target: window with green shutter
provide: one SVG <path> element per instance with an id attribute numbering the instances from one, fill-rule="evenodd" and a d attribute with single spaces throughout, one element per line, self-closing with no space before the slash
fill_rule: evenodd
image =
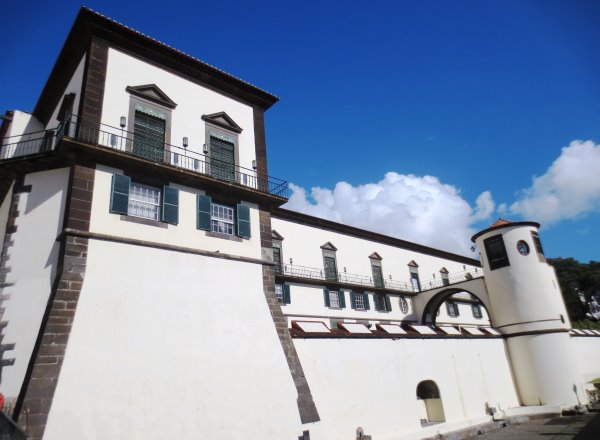
<path id="1" fill-rule="evenodd" d="M 116 174 L 112 176 L 110 206 L 110 212 L 157 221 L 178 225 L 179 197 L 179 191 L 175 188 L 164 186 L 162 190 L 156 187 L 151 186 L 132 181 L 130 177 Z"/>
<path id="2" fill-rule="evenodd" d="M 116 174 L 112 176 L 110 206 L 110 212 L 114 213 L 118 213 L 126 215 L 128 214 L 129 198 L 131 179 L 127 176 Z"/>
<path id="3" fill-rule="evenodd" d="M 231 236 L 236 235 L 242 238 L 250 239 L 251 235 L 250 210 L 249 206 L 241 204 L 236 205 L 235 207 L 219 203 L 214 203 L 210 196 L 198 194 L 197 197 L 197 229 L 208 231 Z"/>
<path id="4" fill-rule="evenodd" d="M 161 218 L 162 222 L 178 225 L 179 196 L 179 191 L 175 188 L 165 186 L 163 189 L 163 196 Z"/>
<path id="5" fill-rule="evenodd" d="M 324 287 L 323 291 L 324 301 L 325 307 L 332 308 L 340 309 L 345 308 L 345 301 L 344 292 L 340 290 L 330 290 Z"/>
<path id="6" fill-rule="evenodd" d="M 291 304 L 290 287 L 288 284 L 275 284 L 275 290 L 276 296 L 279 302 L 283 304 Z"/>

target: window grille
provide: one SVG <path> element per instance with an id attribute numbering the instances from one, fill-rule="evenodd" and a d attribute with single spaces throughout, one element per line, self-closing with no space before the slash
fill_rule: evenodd
<path id="1" fill-rule="evenodd" d="M 329 293 L 329 297 L 330 307 L 333 308 L 340 308 L 339 293 L 338 291 L 331 291 L 330 289 Z"/>
<path id="2" fill-rule="evenodd" d="M 280 303 L 283 302 L 283 285 L 279 284 L 275 284 L 275 290 L 276 296 L 278 300 Z"/>

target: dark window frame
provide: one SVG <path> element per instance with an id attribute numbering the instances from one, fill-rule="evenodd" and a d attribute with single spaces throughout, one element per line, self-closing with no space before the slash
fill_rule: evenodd
<path id="1" fill-rule="evenodd" d="M 484 240 L 484 245 L 486 256 L 490 270 L 492 271 L 501 268 L 510 266 L 510 262 L 502 234 L 498 234 L 493 236 L 489 237 Z"/>

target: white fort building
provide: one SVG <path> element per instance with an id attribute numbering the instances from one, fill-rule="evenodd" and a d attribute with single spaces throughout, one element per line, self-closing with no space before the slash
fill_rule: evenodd
<path id="1" fill-rule="evenodd" d="M 16 423 L 31 439 L 359 439 L 421 439 L 528 414 L 554 414 L 590 402 L 590 380 L 600 375 L 600 332 L 572 330 L 553 269 L 546 262 L 536 222 L 499 222 L 472 237 L 481 252 L 481 261 L 283 209 L 288 193 L 287 182 L 268 175 L 263 113 L 279 100 L 272 94 L 88 9 L 82 7 L 33 111 L 7 111 L 0 130 L 0 391 L 3 396 L 4 424 Z"/>

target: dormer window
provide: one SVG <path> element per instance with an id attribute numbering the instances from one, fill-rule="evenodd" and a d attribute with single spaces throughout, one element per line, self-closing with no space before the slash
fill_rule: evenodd
<path id="1" fill-rule="evenodd" d="M 375 252 L 369 256 L 370 259 L 373 278 L 373 283 L 374 287 L 381 288 L 385 287 L 384 284 L 384 280 L 382 270 L 382 264 L 381 266 L 382 257 L 377 253 Z"/>

